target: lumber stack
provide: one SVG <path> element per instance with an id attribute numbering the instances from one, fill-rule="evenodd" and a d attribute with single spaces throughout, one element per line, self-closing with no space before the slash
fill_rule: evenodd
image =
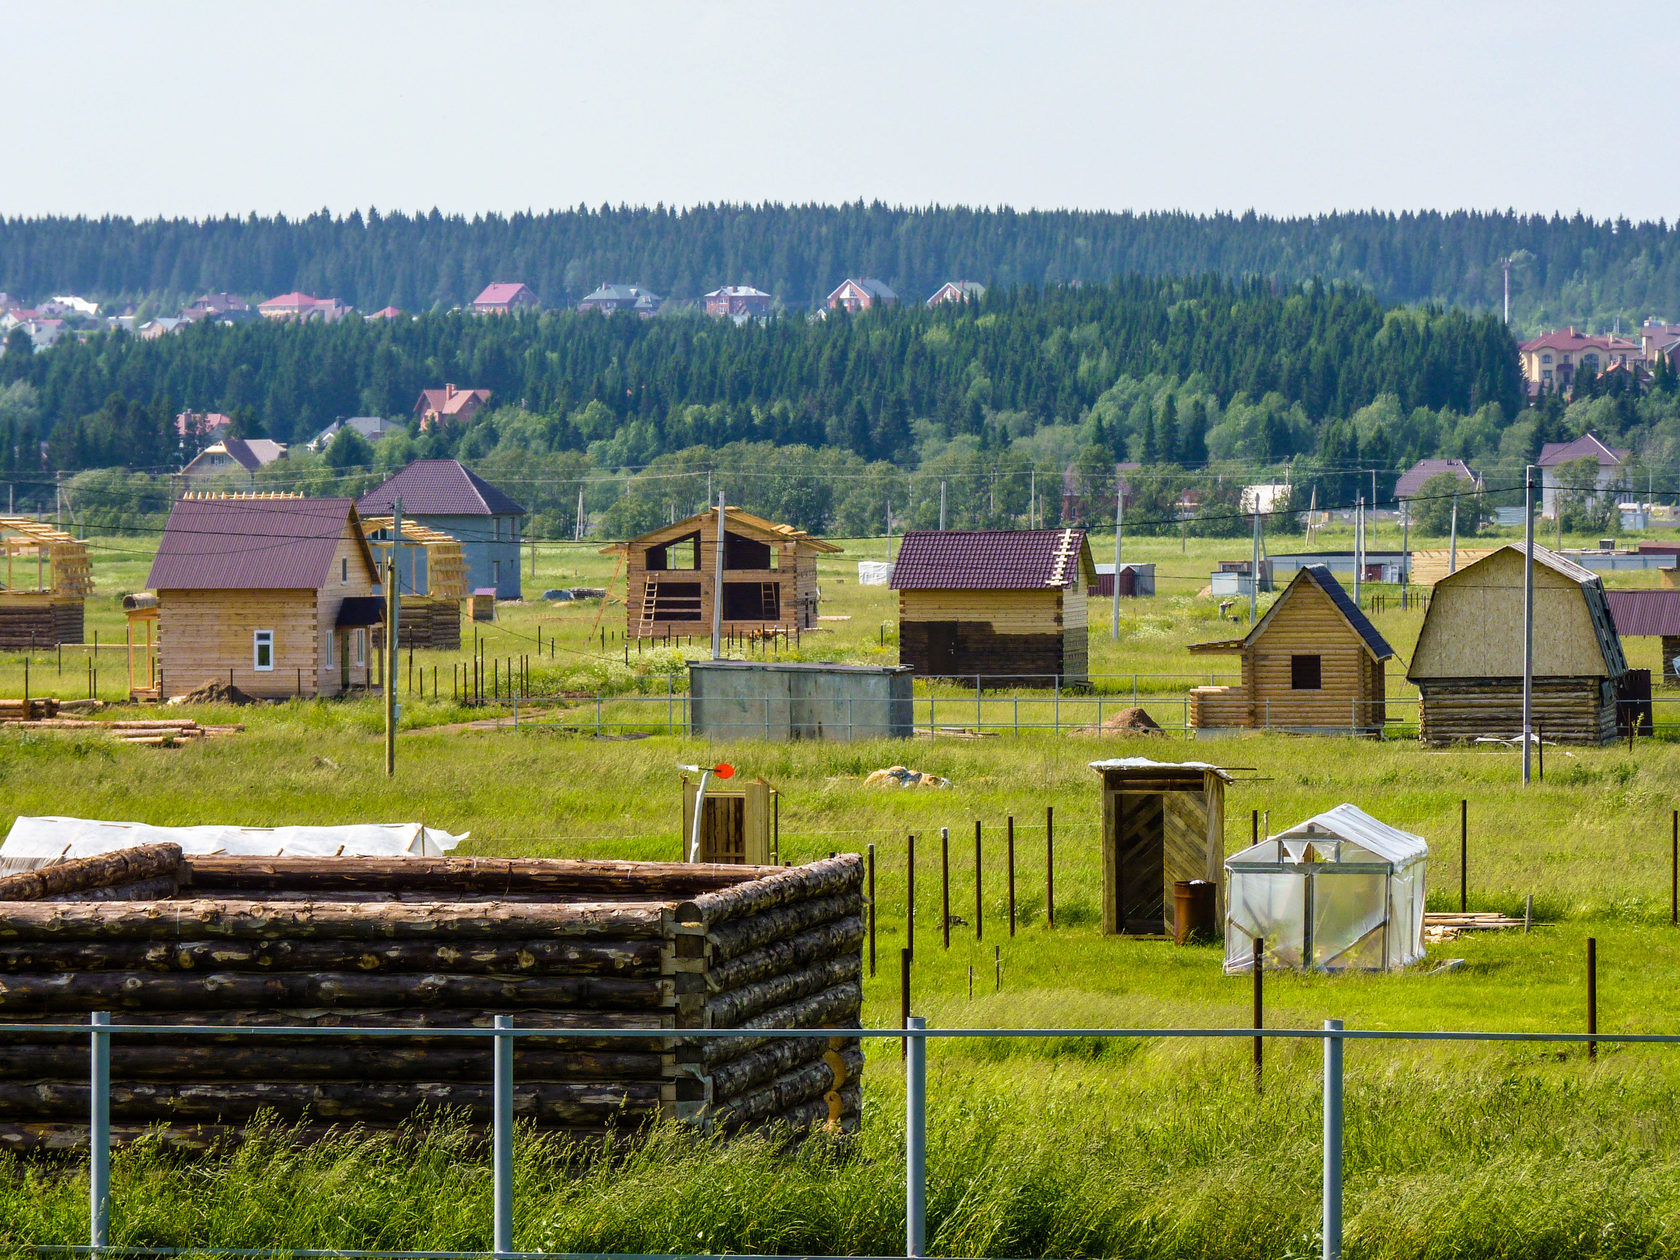
<path id="1" fill-rule="evenodd" d="M 0 725 L 49 719 L 55 717 L 59 710 L 60 701 L 52 697 L 30 697 L 26 698 L 0 698 Z"/>
<path id="2" fill-rule="evenodd" d="M 1419 680 L 1420 739 L 1426 744 L 1439 745 L 1485 737 L 1520 740 L 1522 729 L 1522 679 L 1451 678 Z M 1535 730 L 1549 743 L 1599 745 L 1616 738 L 1616 706 L 1613 689 L 1595 677 L 1536 677 L 1532 689 L 1532 713 Z"/>
<path id="3" fill-rule="evenodd" d="M 181 858 L 178 853 L 146 856 L 145 878 L 174 881 L 162 900 L 97 900 L 107 888 L 138 883 L 130 866 L 65 875 L 68 865 L 26 874 L 36 885 L 1 884 L 0 952 L 0 1021 L 53 1022 L 107 1009 L 117 1024 L 294 1025 L 361 1028 L 487 1028 L 504 1013 L 520 1028 L 595 1029 L 589 1038 L 517 1041 L 515 1115 L 539 1129 L 600 1141 L 667 1117 L 728 1131 L 768 1123 L 850 1130 L 860 1114 L 862 1053 L 856 1038 L 685 1038 L 686 1028 L 855 1028 L 861 1016 L 862 862 L 853 854 L 794 868 L 474 859 L 361 859 Z M 190 1036 L 113 1037 L 112 1114 L 121 1132 L 164 1121 L 184 1137 L 246 1125 L 261 1109 L 302 1124 L 399 1125 L 427 1107 L 455 1109 L 480 1126 L 491 1117 L 492 1046 L 487 1039 L 444 1038 Z M 55 1149 L 75 1141 L 87 1117 L 87 1035 L 0 1034 L 0 1149 Z M 654 1029 L 656 1037 L 614 1035 Z"/>
<path id="4" fill-rule="evenodd" d="M 424 596 L 403 596 L 398 623 L 399 647 L 459 650 L 461 642 L 461 604 L 459 599 L 441 599 Z"/>
<path id="5" fill-rule="evenodd" d="M 107 733 L 120 742 L 153 746 L 174 745 L 189 741 L 238 733 L 244 730 L 243 724 L 202 725 L 192 719 L 161 719 L 102 722 L 93 720 L 53 717 L 43 717 L 30 720 L 8 717 L 0 709 L 0 726 L 14 726 L 26 729 L 89 731 Z"/>
<path id="6" fill-rule="evenodd" d="M 1423 932 L 1426 945 L 1438 944 L 1455 939 L 1464 932 L 1526 928 L 1530 925 L 1523 919 L 1509 917 L 1497 912 L 1428 912 L 1423 917 Z"/>

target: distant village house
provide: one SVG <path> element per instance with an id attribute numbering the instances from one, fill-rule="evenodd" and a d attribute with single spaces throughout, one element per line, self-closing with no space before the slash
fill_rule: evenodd
<path id="1" fill-rule="evenodd" d="M 245 475 L 249 484 L 254 484 L 254 475 L 258 470 L 286 457 L 287 449 L 285 444 L 262 438 L 245 439 L 225 437 L 201 450 L 177 475 L 182 487 L 189 490 L 223 477 Z"/>
<path id="2" fill-rule="evenodd" d="M 490 402 L 491 391 L 483 389 L 459 389 L 451 382 L 438 389 L 424 389 L 412 410 L 419 421 L 419 428 L 423 431 L 442 424 L 458 421 L 469 422 Z"/>
<path id="3" fill-rule="evenodd" d="M 1589 433 L 1569 442 L 1548 443 L 1543 446 L 1536 462 L 1541 474 L 1541 517 L 1555 519 L 1558 508 L 1559 492 L 1595 495 L 1606 494 L 1623 479 L 1622 466 L 1630 458 L 1631 450 L 1626 448 L 1611 448 L 1595 434 Z M 1584 459 L 1596 461 L 1597 472 L 1590 487 L 1564 483 L 1559 473 L 1563 467 Z"/>
<path id="4" fill-rule="evenodd" d="M 259 313 L 264 319 L 333 322 L 348 316 L 352 308 L 335 298 L 318 298 L 302 292 L 294 291 L 267 300 L 259 304 Z"/>
<path id="5" fill-rule="evenodd" d="M 452 459 L 416 460 L 357 501 L 358 511 L 365 517 L 391 517 L 396 502 L 401 501 L 403 519 L 447 535 L 461 544 L 466 591 L 493 590 L 498 599 L 521 599 L 520 542 L 525 509 L 496 487 Z"/>
<path id="6" fill-rule="evenodd" d="M 1396 483 L 1394 497 L 1398 502 L 1416 498 L 1426 483 L 1443 474 L 1453 476 L 1467 492 L 1481 490 L 1481 478 L 1461 460 L 1429 458 L 1420 460 L 1400 476 Z"/>
<path id="7" fill-rule="evenodd" d="M 984 296 L 987 288 L 982 284 L 969 281 L 947 281 L 927 299 L 925 305 L 930 308 L 947 303 L 964 303 Z"/>
<path id="8" fill-rule="evenodd" d="M 771 313 L 773 298 L 771 294 L 750 286 L 733 285 L 719 288 L 705 294 L 705 311 L 708 316 L 734 318 L 738 320 L 767 318 Z"/>
<path id="9" fill-rule="evenodd" d="M 657 313 L 665 299 L 645 288 L 637 285 L 604 283 L 578 302 L 578 310 L 609 314 L 620 312 L 628 312 L 644 317 L 650 317 Z"/>
<path id="10" fill-rule="evenodd" d="M 535 293 L 523 283 L 509 282 L 492 282 L 473 300 L 472 309 L 477 314 L 509 314 L 521 311 L 540 311 L 540 302 Z"/>
<path id="11" fill-rule="evenodd" d="M 826 297 L 825 302 L 827 310 L 843 310 L 853 314 L 878 306 L 892 306 L 897 304 L 898 298 L 895 292 L 883 282 L 872 278 L 848 278 Z"/>

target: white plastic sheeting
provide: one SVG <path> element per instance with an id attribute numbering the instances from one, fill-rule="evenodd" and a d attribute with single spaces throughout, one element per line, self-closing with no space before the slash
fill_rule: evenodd
<path id="1" fill-rule="evenodd" d="M 1423 919 L 1428 845 L 1422 838 L 1386 825 L 1350 804 L 1342 804 L 1227 858 L 1226 973 L 1233 974 L 1251 970 L 1254 939 L 1264 939 L 1263 967 L 1271 968 L 1361 969 L 1380 970 L 1404 967 L 1423 958 Z"/>
<path id="2" fill-rule="evenodd" d="M 467 834 L 455 835 L 417 823 L 263 828 L 220 825 L 174 827 L 62 817 L 19 817 L 0 846 L 0 874 L 31 870 L 61 862 L 147 844 L 176 842 L 187 855 L 280 856 L 441 857 L 456 847 Z"/>
<path id="3" fill-rule="evenodd" d="M 887 586 L 890 580 L 892 565 L 890 561 L 859 561 L 858 566 L 858 584 L 869 586 Z"/>

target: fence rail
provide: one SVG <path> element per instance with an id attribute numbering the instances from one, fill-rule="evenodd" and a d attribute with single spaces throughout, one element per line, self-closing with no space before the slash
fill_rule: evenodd
<path id="1" fill-rule="evenodd" d="M 675 1258 L 575 1253 L 520 1252 L 513 1248 L 514 1045 L 517 1040 L 601 1037 L 659 1039 L 745 1036 L 774 1039 L 852 1037 L 905 1043 L 905 1258 L 927 1255 L 927 1044 L 930 1040 L 1079 1038 L 1086 1039 L 1226 1039 L 1319 1040 L 1322 1044 L 1322 1260 L 1341 1260 L 1345 1049 L 1349 1041 L 1557 1043 L 1680 1045 L 1680 1035 L 1541 1032 L 1357 1030 L 1328 1018 L 1320 1028 L 928 1028 L 923 1017 L 908 1016 L 904 1028 L 808 1029 L 544 1029 L 515 1027 L 509 1016 L 496 1016 L 493 1028 L 384 1028 L 222 1025 L 116 1025 L 105 1012 L 94 1012 L 87 1023 L 0 1023 L 0 1033 L 86 1033 L 90 1036 L 89 1242 L 45 1245 L 36 1251 L 85 1254 L 172 1256 L 206 1251 L 204 1247 L 125 1247 L 111 1243 L 112 1194 L 110 1187 L 110 1049 L 113 1036 L 244 1036 L 465 1037 L 491 1040 L 493 1087 L 491 1146 L 493 1197 L 491 1249 L 483 1252 L 454 1252 L 211 1248 L 221 1255 L 379 1257 L 395 1260 L 511 1260 L 554 1255 L 569 1260 L 671 1260 Z"/>

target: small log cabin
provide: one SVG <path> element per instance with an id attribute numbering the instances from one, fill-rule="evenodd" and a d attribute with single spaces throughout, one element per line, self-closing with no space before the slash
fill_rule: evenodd
<path id="1" fill-rule="evenodd" d="M 1524 588 L 1525 557 L 1523 547 L 1512 543 L 1436 582 L 1407 676 L 1420 691 L 1420 738 L 1430 745 L 1483 737 L 1520 738 L 1522 727 Z M 1601 580 L 1595 573 L 1545 548 L 1534 547 L 1533 720 L 1538 734 L 1548 741 L 1582 744 L 1605 743 L 1616 736 L 1618 690 L 1629 670 Z"/>
<path id="2" fill-rule="evenodd" d="M 1396 653 L 1325 566 L 1313 565 L 1299 569 L 1290 583 L 1244 638 L 1191 645 L 1194 654 L 1238 653 L 1241 659 L 1241 685 L 1192 688 L 1188 724 L 1195 730 L 1257 728 L 1304 732 L 1381 733 L 1386 720 L 1385 663 Z"/>
<path id="3" fill-rule="evenodd" d="M 455 650 L 460 648 L 462 603 L 466 596 L 466 567 L 461 543 L 453 536 L 406 519 L 403 524 L 398 569 L 399 599 L 398 646 Z M 361 523 L 382 573 L 391 547 L 393 517 L 364 517 Z"/>
<path id="4" fill-rule="evenodd" d="M 0 594 L 0 649 L 36 648 L 84 642 L 84 603 L 93 586 L 86 544 L 53 526 L 24 517 L 0 517 L 0 547 L 4 548 L 6 560 L 5 585 Z"/>
<path id="5" fill-rule="evenodd" d="M 725 633 L 763 634 L 816 628 L 818 617 L 817 557 L 843 550 L 790 525 L 776 523 L 726 506 L 722 622 Z M 601 554 L 623 554 L 626 577 L 626 636 L 631 638 L 711 634 L 717 554 L 718 514 L 715 508 L 603 550 Z"/>
<path id="6" fill-rule="evenodd" d="M 174 504 L 146 585 L 156 591 L 157 663 L 155 692 L 160 696 L 183 693 L 209 682 L 227 682 L 256 697 L 330 696 L 369 686 L 375 679 L 372 631 L 384 622 L 378 574 L 352 499 L 310 499 L 289 495 L 186 496 Z"/>
<path id="7" fill-rule="evenodd" d="M 940 677 L 1012 677 L 1032 685 L 1082 686 L 1088 682 L 1089 636 L 1086 604 L 1097 574 L 1085 533 L 1077 528 L 1003 531 L 914 531 L 905 533 L 890 584 L 899 594 L 900 660 L 921 675 Z"/>

